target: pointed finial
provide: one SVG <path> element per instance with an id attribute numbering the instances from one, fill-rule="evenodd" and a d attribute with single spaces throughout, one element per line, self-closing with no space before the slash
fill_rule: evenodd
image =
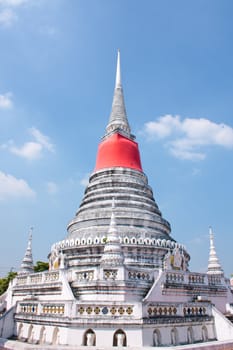
<path id="1" fill-rule="evenodd" d="M 31 249 L 32 242 L 32 238 L 33 230 L 35 228 L 31 227 L 30 226 L 29 232 L 28 247 L 28 249 Z"/>
<path id="2" fill-rule="evenodd" d="M 120 51 L 118 48 L 117 58 L 117 62 L 116 77 L 115 88 L 121 87 L 121 76 L 120 61 Z"/>
<path id="3" fill-rule="evenodd" d="M 118 49 L 117 58 L 116 79 L 114 92 L 113 99 L 112 108 L 109 120 L 109 122 L 106 129 L 106 133 L 104 137 L 109 135 L 115 132 L 121 133 L 123 135 L 129 138 L 133 139 L 135 138 L 131 133 L 130 127 L 128 122 L 124 100 L 123 90 L 121 82 L 120 56 L 120 52 Z"/>
<path id="4" fill-rule="evenodd" d="M 209 234 L 212 235 L 213 235 L 213 233 L 212 226 L 209 226 Z"/>
<path id="5" fill-rule="evenodd" d="M 211 226 L 209 226 L 209 231 L 210 243 L 210 247 L 211 249 L 215 249 L 214 244 L 214 236 L 213 231 Z"/>

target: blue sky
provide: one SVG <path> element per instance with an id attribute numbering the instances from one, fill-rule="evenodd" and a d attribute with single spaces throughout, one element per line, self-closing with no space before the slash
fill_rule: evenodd
<path id="1" fill-rule="evenodd" d="M 143 167 L 163 215 L 172 225 L 172 237 L 185 245 L 191 256 L 190 269 L 202 272 L 207 269 L 209 249 L 208 226 L 212 225 L 215 235 L 215 244 L 220 261 L 227 275 L 233 272 L 232 262 L 233 142 L 233 44 L 232 0 L 199 0 L 191 1 L 143 0 L 0 0 L 0 215 L 1 241 L 0 274 L 4 274 L 13 267 L 17 270 L 25 251 L 30 227 L 34 226 L 33 241 L 34 260 L 45 260 L 52 244 L 66 237 L 66 226 L 75 214 L 82 198 L 88 176 L 94 169 L 97 147 L 106 125 L 110 113 L 114 84 L 117 48 L 121 50 L 122 76 L 128 119 L 139 144 Z"/>

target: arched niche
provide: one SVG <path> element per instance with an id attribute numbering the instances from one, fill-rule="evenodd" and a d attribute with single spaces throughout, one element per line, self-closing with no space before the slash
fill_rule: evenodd
<path id="1" fill-rule="evenodd" d="M 187 342 L 188 344 L 192 344 L 194 342 L 193 329 L 191 326 L 187 328 Z"/>
<path id="2" fill-rule="evenodd" d="M 59 345 L 60 341 L 59 342 L 60 338 L 60 334 L 59 334 L 60 332 L 58 327 L 55 327 L 53 331 L 52 340 L 52 345 Z"/>
<path id="3" fill-rule="evenodd" d="M 202 329 L 202 333 L 201 331 L 202 337 L 202 341 L 204 342 L 208 341 L 208 331 L 206 326 L 203 326 Z"/>
<path id="4" fill-rule="evenodd" d="M 46 330 L 44 326 L 42 326 L 40 330 L 39 343 L 40 344 L 45 344 L 46 342 Z"/>
<path id="5" fill-rule="evenodd" d="M 91 329 L 89 329 L 85 331 L 83 338 L 83 345 L 86 346 L 95 346 L 96 344 L 96 337 L 95 332 Z"/>
<path id="6" fill-rule="evenodd" d="M 176 328 L 175 327 L 171 329 L 171 345 L 178 345 L 179 342 L 178 337 L 178 332 Z"/>
<path id="7" fill-rule="evenodd" d="M 113 338 L 113 346 L 127 346 L 127 340 L 126 333 L 121 329 L 119 329 L 114 333 Z"/>
<path id="8" fill-rule="evenodd" d="M 30 325 L 28 331 L 28 335 L 27 339 L 28 343 L 33 343 L 34 337 L 34 332 L 33 325 Z"/>
<path id="9" fill-rule="evenodd" d="M 23 324 L 21 322 L 18 327 L 18 329 L 17 336 L 19 340 L 22 339 L 23 339 L 23 330 L 24 332 L 23 328 Z"/>
<path id="10" fill-rule="evenodd" d="M 153 346 L 160 346 L 162 342 L 161 339 L 161 334 L 159 330 L 157 329 L 155 329 L 153 333 Z"/>

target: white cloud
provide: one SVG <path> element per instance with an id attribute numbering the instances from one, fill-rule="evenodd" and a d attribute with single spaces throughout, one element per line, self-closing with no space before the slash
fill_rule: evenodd
<path id="1" fill-rule="evenodd" d="M 33 1 L 31 0 L 0 0 L 0 25 L 4 26 L 5 27 L 11 27 L 12 25 L 18 18 L 16 9 L 23 5 L 27 4 L 28 3 Z"/>
<path id="2" fill-rule="evenodd" d="M 153 137 L 162 138 L 167 137 L 171 135 L 175 130 L 180 128 L 180 117 L 178 116 L 166 115 L 161 117 L 160 118 L 159 116 L 158 121 L 152 121 L 145 124 L 145 131 L 150 138 L 155 138 Z"/>
<path id="3" fill-rule="evenodd" d="M 30 160 L 37 159 L 41 157 L 41 153 L 43 148 L 41 144 L 34 142 L 28 142 L 23 145 L 24 146 L 18 147 L 12 146 L 9 148 L 10 152 L 16 155 Z"/>
<path id="4" fill-rule="evenodd" d="M 169 142 L 168 146 L 171 154 L 178 158 L 186 160 L 204 160 L 206 156 L 207 155 L 203 152 L 197 151 L 198 150 L 200 145 L 199 144 L 194 142 L 194 141 L 187 138 L 179 139 Z"/>
<path id="5" fill-rule="evenodd" d="M 10 7 L 16 7 L 24 4 L 30 1 L 31 0 L 0 0 L 0 4 L 1 6 Z"/>
<path id="6" fill-rule="evenodd" d="M 52 182 L 48 182 L 47 185 L 47 190 L 49 194 L 56 194 L 58 191 L 58 187 L 56 183 Z"/>
<path id="7" fill-rule="evenodd" d="M 230 149 L 233 149 L 233 128 L 223 123 L 218 124 L 207 119 L 203 118 L 186 118 L 182 120 L 180 116 L 164 115 L 166 116 L 159 117 L 157 120 L 146 123 L 144 128 L 146 136 L 150 139 L 168 139 L 166 144 L 172 155 L 180 159 L 193 160 L 201 160 L 205 159 L 206 155 L 205 147 L 215 145 Z"/>
<path id="8" fill-rule="evenodd" d="M 5 27 L 10 27 L 18 18 L 15 12 L 8 8 L 1 10 L 0 13 L 0 25 L 4 26 Z"/>
<path id="9" fill-rule="evenodd" d="M 0 171 L 0 200 L 6 199 L 10 197 L 31 197 L 35 196 L 35 193 L 30 187 L 25 180 L 21 179 L 18 179 L 13 176 L 9 174 L 6 174 Z"/>
<path id="10" fill-rule="evenodd" d="M 0 94 L 0 109 L 9 109 L 13 106 L 12 97 L 12 93 L 10 92 L 4 94 Z"/>
<path id="11" fill-rule="evenodd" d="M 50 141 L 49 137 L 45 135 L 42 134 L 37 128 L 33 127 L 32 127 L 29 131 L 33 137 L 34 137 L 36 141 L 49 151 L 52 152 L 54 152 L 54 146 Z"/>
<path id="12" fill-rule="evenodd" d="M 33 127 L 29 129 L 29 132 L 34 139 L 33 141 L 26 142 L 21 146 L 15 146 L 14 141 L 11 140 L 1 146 L 2 149 L 8 149 L 11 153 L 29 160 L 34 160 L 40 158 L 42 155 L 44 150 L 46 150 L 50 152 L 54 152 L 54 146 L 50 141 L 49 137 L 43 134 L 37 129 Z"/>

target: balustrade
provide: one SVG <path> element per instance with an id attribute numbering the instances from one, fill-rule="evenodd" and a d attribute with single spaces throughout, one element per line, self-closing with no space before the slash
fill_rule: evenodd
<path id="1" fill-rule="evenodd" d="M 145 272 L 139 272 L 133 271 L 129 271 L 128 274 L 128 278 L 130 279 L 137 280 L 141 280 L 150 281 L 151 279 L 150 274 Z"/>
<path id="2" fill-rule="evenodd" d="M 147 309 L 147 313 L 149 317 L 153 317 L 154 318 L 158 317 L 175 316 L 181 316 L 185 317 L 192 316 L 208 316 L 209 310 L 207 305 L 205 303 L 205 305 L 198 303 L 192 303 L 190 304 L 178 304 L 174 305 L 170 304 L 165 305 L 163 304 L 150 305 Z"/>
<path id="3" fill-rule="evenodd" d="M 94 272 L 93 270 L 91 271 L 86 271 L 78 272 L 77 275 L 77 280 L 80 281 L 89 281 L 94 279 Z"/>
<path id="4" fill-rule="evenodd" d="M 30 282 L 33 284 L 41 283 L 42 281 L 42 274 L 40 273 L 41 274 L 30 275 Z"/>
<path id="5" fill-rule="evenodd" d="M 104 270 L 104 279 L 109 280 L 115 280 L 117 276 L 117 270 Z"/>
<path id="6" fill-rule="evenodd" d="M 204 284 L 205 282 L 205 275 L 199 274 L 189 274 L 188 278 L 189 282 L 189 284 Z"/>
<path id="7" fill-rule="evenodd" d="M 26 276 L 24 275 L 20 276 L 20 275 L 16 277 L 16 284 L 17 286 L 21 286 L 29 284 L 41 284 L 45 282 L 54 282 L 59 280 L 60 274 L 59 276 L 59 271 L 51 271 L 53 272 L 37 273 Z"/>
<path id="8" fill-rule="evenodd" d="M 112 306 L 100 306 L 102 307 L 97 306 L 83 305 L 77 307 L 77 313 L 80 315 L 96 315 L 103 316 L 101 315 L 110 316 L 120 316 L 124 315 L 129 316 L 133 313 L 133 307 L 131 306 L 114 305 Z"/>
<path id="9" fill-rule="evenodd" d="M 42 306 L 42 313 L 45 314 L 57 314 L 62 315 L 64 314 L 65 306 L 64 304 L 45 304 L 43 305 Z"/>
<path id="10" fill-rule="evenodd" d="M 54 272 L 49 272 L 45 273 L 44 278 L 44 282 L 51 282 L 58 281 L 59 279 L 59 271 L 52 271 Z"/>
<path id="11" fill-rule="evenodd" d="M 174 272 L 167 272 L 166 275 L 166 282 L 173 283 L 180 283 L 185 284 L 183 283 L 194 284 L 205 284 L 206 282 L 205 277 L 207 276 L 204 274 L 183 273 L 172 271 Z"/>
<path id="12" fill-rule="evenodd" d="M 20 312 L 30 314 L 37 314 L 38 310 L 38 304 L 32 303 L 21 303 L 20 306 Z"/>
<path id="13" fill-rule="evenodd" d="M 21 313 L 30 314 L 56 314 L 63 315 L 65 310 L 65 305 L 63 304 L 47 304 L 29 303 L 20 303 L 19 308 L 20 306 L 20 311 Z"/>
<path id="14" fill-rule="evenodd" d="M 148 315 L 148 316 L 152 317 L 167 316 L 176 316 L 177 314 L 177 307 L 173 305 L 161 306 L 158 306 L 160 305 L 154 307 L 152 306 L 148 307 L 147 311 Z"/>
<path id="15" fill-rule="evenodd" d="M 183 308 L 183 315 L 186 316 L 206 315 L 206 308 L 203 306 L 200 307 L 199 305 L 195 306 L 189 306 L 189 307 L 187 306 Z"/>
<path id="16" fill-rule="evenodd" d="M 180 283 L 184 282 L 184 274 L 180 273 L 176 273 L 177 272 L 173 273 L 167 273 L 166 276 L 166 282 L 176 283 Z"/>
<path id="17" fill-rule="evenodd" d="M 17 276 L 16 284 L 19 285 L 26 285 L 27 283 L 27 276 Z"/>
<path id="18" fill-rule="evenodd" d="M 220 285 L 222 283 L 221 280 L 221 276 L 211 275 L 209 275 L 208 278 L 208 284 L 211 285 Z"/>

